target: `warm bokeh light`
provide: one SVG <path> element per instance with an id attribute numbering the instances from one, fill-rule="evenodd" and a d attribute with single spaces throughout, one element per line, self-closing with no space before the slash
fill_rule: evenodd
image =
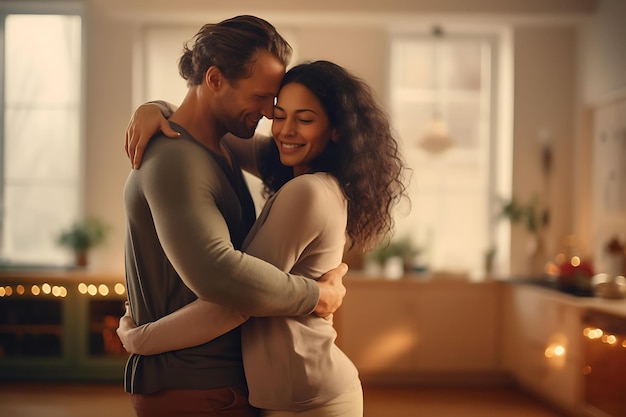
<path id="1" fill-rule="evenodd" d="M 40 294 L 41 291 L 39 287 L 40 286 L 34 285 L 31 288 L 31 293 L 36 296 Z"/>
<path id="2" fill-rule="evenodd" d="M 104 284 L 100 284 L 98 288 L 98 293 L 103 296 L 104 296 L 108 295 L 109 291 L 109 287 Z"/>
<path id="3" fill-rule="evenodd" d="M 585 328 L 583 331 L 584 336 L 590 339 L 598 339 L 602 337 L 604 333 L 601 329 L 595 328 Z"/>
<path id="4" fill-rule="evenodd" d="M 575 267 L 581 266 L 580 265 L 581 263 L 581 259 L 577 256 L 573 256 L 570 260 L 570 264 Z"/>
<path id="5" fill-rule="evenodd" d="M 97 294 L 97 287 L 93 284 L 89 284 L 87 288 L 87 292 L 88 294 L 93 296 Z"/>
<path id="6" fill-rule="evenodd" d="M 116 283 L 114 287 L 114 290 L 116 294 L 121 295 L 125 293 L 126 291 L 125 285 L 120 283 Z"/>
<path id="7" fill-rule="evenodd" d="M 559 268 L 557 264 L 553 262 L 547 262 L 545 266 L 545 270 L 544 271 L 548 276 L 555 277 L 559 275 Z"/>
<path id="8" fill-rule="evenodd" d="M 93 296 L 100 295 L 104 297 L 123 295 L 126 293 L 126 289 L 125 284 L 119 282 L 111 285 L 103 284 L 93 284 L 79 283 L 76 288 L 80 294 Z M 67 287 L 60 285 L 52 285 L 48 283 L 44 283 L 39 285 L 33 284 L 30 288 L 30 293 L 35 296 L 44 295 L 51 295 L 55 297 L 67 297 L 68 293 Z M 18 284 L 14 287 L 9 285 L 0 287 L 0 297 L 8 297 L 14 295 L 24 295 L 28 292 L 26 286 L 22 284 Z"/>
<path id="9" fill-rule="evenodd" d="M 559 344 L 550 344 L 546 349 L 544 353 L 545 357 L 548 358 L 558 357 L 562 357 L 565 355 L 566 351 L 565 347 Z"/>

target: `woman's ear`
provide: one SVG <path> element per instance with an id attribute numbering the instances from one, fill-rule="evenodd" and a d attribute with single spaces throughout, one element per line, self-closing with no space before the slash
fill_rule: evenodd
<path id="1" fill-rule="evenodd" d="M 339 141 L 339 135 L 336 129 L 333 129 L 331 133 L 331 141 L 332 141 L 336 143 Z"/>

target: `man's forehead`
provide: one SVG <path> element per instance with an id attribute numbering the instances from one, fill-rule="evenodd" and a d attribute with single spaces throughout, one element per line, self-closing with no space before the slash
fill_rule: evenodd
<path id="1" fill-rule="evenodd" d="M 266 84 L 266 92 L 271 92 L 269 89 L 277 91 L 281 81 L 285 74 L 286 68 L 279 59 L 268 52 L 258 54 L 258 56 L 251 69 L 251 73 L 249 79 L 254 82 L 258 82 L 262 84 Z"/>

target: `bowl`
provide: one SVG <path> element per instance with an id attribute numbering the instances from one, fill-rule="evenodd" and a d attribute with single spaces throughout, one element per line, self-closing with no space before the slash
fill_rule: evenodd
<path id="1" fill-rule="evenodd" d="M 594 290 L 595 295 L 602 298 L 611 299 L 621 299 L 626 298 L 626 284 L 620 282 L 612 281 L 605 282 L 601 282 L 595 285 Z"/>

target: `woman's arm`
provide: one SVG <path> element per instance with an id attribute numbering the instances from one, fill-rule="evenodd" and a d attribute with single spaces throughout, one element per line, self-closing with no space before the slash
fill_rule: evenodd
<path id="1" fill-rule="evenodd" d="M 135 110 L 127 127 L 125 135 L 125 150 L 134 170 L 138 169 L 141 164 L 144 151 L 152 136 L 161 131 L 168 137 L 173 138 L 179 137 L 179 133 L 172 129 L 167 120 L 178 108 L 174 105 L 165 101 L 153 101 L 142 104 Z M 259 173 L 257 161 L 259 150 L 269 143 L 270 137 L 265 135 L 257 134 L 252 139 L 242 139 L 227 133 L 223 138 L 224 142 L 231 151 L 242 169 L 258 177 Z"/>
<path id="2" fill-rule="evenodd" d="M 262 134 L 257 133 L 251 139 L 242 139 L 231 134 L 226 134 L 223 138 L 223 142 L 231 152 L 242 169 L 251 174 L 259 178 L 260 176 L 258 165 L 259 158 L 264 147 L 269 145 L 271 138 Z"/>
<path id="3" fill-rule="evenodd" d="M 230 331 L 246 321 L 249 318 L 212 302 L 197 300 L 154 322 L 150 322 L 138 327 L 133 320 L 127 304 L 125 315 L 121 317 L 117 333 L 125 349 L 130 353 L 145 355 L 152 355 L 199 345 L 207 342 Z"/>

